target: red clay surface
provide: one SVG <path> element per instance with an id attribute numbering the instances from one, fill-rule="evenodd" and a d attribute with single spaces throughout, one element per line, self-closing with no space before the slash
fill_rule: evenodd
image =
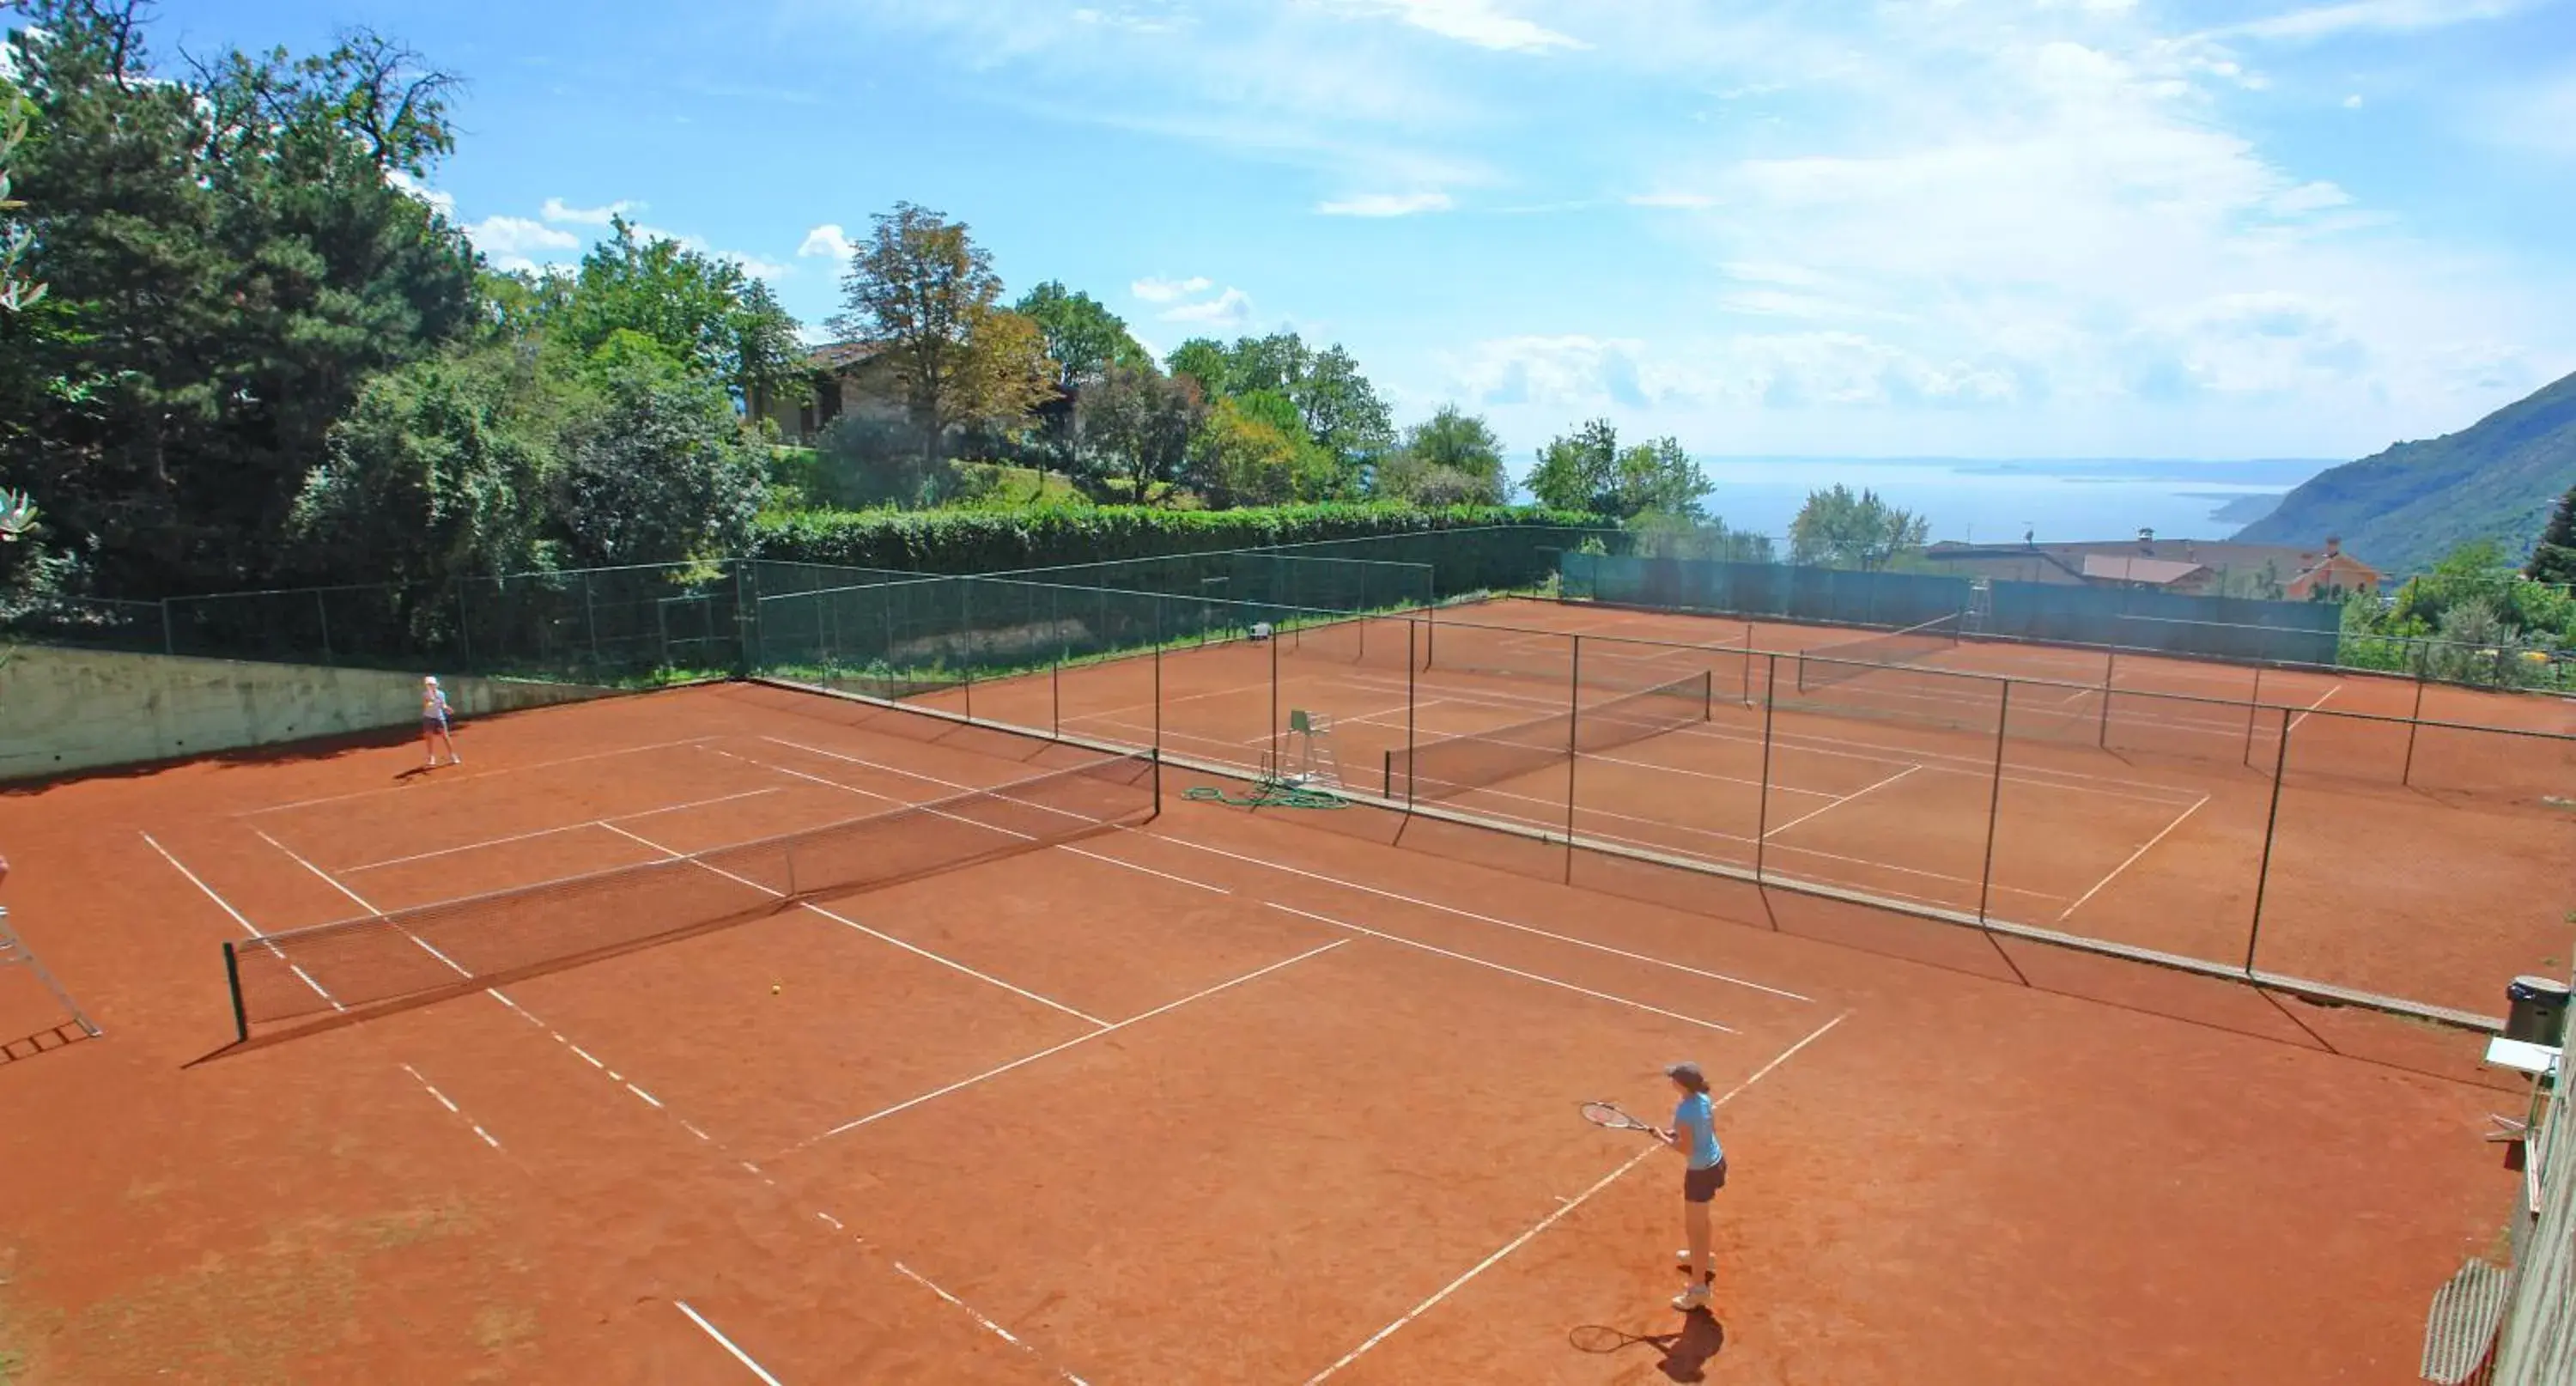
<path id="1" fill-rule="evenodd" d="M 2431 1289 L 2490 1240 L 2515 1183 L 2478 1135 L 2517 1089 L 2478 1065 L 2475 1039 L 1897 916 L 1377 810 L 1250 812 L 1182 797 L 1213 779 L 1170 769 L 1157 821 L 454 998 L 232 1045 L 216 945 L 225 938 L 591 870 L 1006 783 L 1074 755 L 1015 736 L 783 690 L 732 685 L 472 722 L 465 765 L 418 775 L 412 743 L 316 749 L 103 776 L 0 796 L 14 920 L 108 1032 L 0 1069 L 0 1356 L 17 1382 L 624 1381 L 717 1382 L 1533 1382 L 2407 1382 Z M 1666 1110 L 1659 1064 L 1688 1055 L 1710 1071 L 1734 1177 L 1718 1206 L 1720 1289 L 1713 1319 L 1670 1312 L 1678 1161 L 1575 1118 L 1588 1097 Z M 1211 738 L 1233 729 L 1198 714 L 1167 659 L 1164 714 Z M 1568 1344 L 1587 1323 L 1658 1337 L 1606 1355 Z M 1111 721 L 1134 668 L 1085 673 Z M 1211 687 L 1270 656 L 1210 651 Z M 1945 867 L 1948 840 L 1924 838 L 1910 868 Z M 1812 794 L 1851 791 L 1818 754 Z"/>
<path id="2" fill-rule="evenodd" d="M 2369 677 L 2265 676 L 2262 708 L 2156 695 L 2138 684 L 2253 684 L 2253 671 L 2179 661 L 2121 660 L 2113 688 L 2018 683 L 2007 710 L 1995 679 L 1878 672 L 1800 694 L 1797 659 L 1771 660 L 1723 647 L 1744 623 L 1512 601 L 1468 610 L 1429 634 L 1386 620 L 1261 645 L 1232 644 L 1077 668 L 973 689 L 976 717 L 1077 733 L 1258 771 L 1275 750 L 1296 771 L 1299 743 L 1283 733 L 1292 710 L 1325 714 L 1343 781 L 1403 797 L 1388 758 L 1447 738 L 1559 719 L 1532 739 L 1559 738 L 1575 677 L 1573 641 L 1538 628 L 1584 629 L 1581 699 L 1588 710 L 1632 689 L 1707 671 L 1715 694 L 1712 720 L 1580 758 L 1570 786 L 1576 836 L 1772 874 L 2199 959 L 2446 1007 L 2495 1015 L 2503 977 L 2567 969 L 2566 889 L 2576 855 L 2576 742 L 2443 727 L 2410 728 L 2332 709 L 2413 697 L 2413 686 Z M 1462 771 L 1435 749 L 1417 764 L 1416 793 L 1468 812 L 1562 835 L 1569 826 L 1566 764 L 1459 788 L 1431 783 Z M 2438 689 L 2494 723 L 2576 728 L 2576 706 L 2554 699 Z M 2075 652 L 1968 646 L 1934 656 L 1938 664 L 2065 660 Z M 1760 699 L 1775 676 L 1784 702 L 1767 731 Z M 2290 736 L 2276 819 L 2272 792 L 2284 725 Z M 963 711 L 967 696 L 954 690 L 924 701 Z M 1718 644 L 1622 644 L 1615 636 Z M 2007 724 L 1997 791 L 1997 719 Z"/>

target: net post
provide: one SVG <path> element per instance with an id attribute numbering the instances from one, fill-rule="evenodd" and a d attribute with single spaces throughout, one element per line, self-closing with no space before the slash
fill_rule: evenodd
<path id="1" fill-rule="evenodd" d="M 246 1042 L 249 1038 L 246 1005 L 241 983 L 236 945 L 231 939 L 222 941 L 222 948 L 229 996 L 236 1027 L 237 1042 Z"/>
<path id="2" fill-rule="evenodd" d="M 1157 748 L 1149 752 L 1151 771 L 1153 806 L 1149 820 L 1158 819 L 1163 809 L 1163 760 L 1160 750 Z"/>
<path id="3" fill-rule="evenodd" d="M 2270 803 L 2260 859 L 2244 971 L 2249 980 L 2253 978 L 2264 900 L 2268 881 L 2269 865 L 2277 833 L 2277 823 L 2291 727 L 2292 710 L 2284 706 L 2281 710 L 2281 729 Z"/>
<path id="4" fill-rule="evenodd" d="M 2110 651 L 2106 657 L 2106 665 L 2097 735 L 2097 748 L 2107 749 L 2107 726 L 2115 676 L 2117 651 Z"/>
<path id="5" fill-rule="evenodd" d="M 1767 816 L 1771 777 L 1774 711 L 1776 707 L 1776 690 L 1778 654 L 1770 653 L 1765 655 L 1766 665 L 1760 791 L 1757 797 L 1757 825 L 1755 879 L 1758 886 L 1763 877 L 1768 831 Z"/>
<path id="6" fill-rule="evenodd" d="M 1162 645 L 1158 639 L 1153 654 L 1152 668 L 1153 676 L 1153 694 L 1152 701 L 1154 710 L 1153 733 L 1153 749 L 1159 762 L 1163 748 L 1163 681 L 1162 677 L 1163 655 Z"/>
<path id="7" fill-rule="evenodd" d="M 2000 692 L 1984 862 L 1981 871 L 1978 919 L 1982 926 L 1988 921 L 1991 898 L 1993 865 L 1997 835 L 2001 786 L 2003 782 L 2010 695 L 2013 680 L 2000 680 Z"/>
<path id="8" fill-rule="evenodd" d="M 1382 750 L 1382 796 L 1393 801 L 1393 749 Z M 1408 793 L 1408 808 L 1410 797 Z"/>
<path id="9" fill-rule="evenodd" d="M 1280 747 L 1279 688 L 1279 648 L 1281 632 L 1275 623 L 1268 640 L 1270 657 L 1270 724 L 1269 729 L 1270 773 L 1273 778 L 1280 777 L 1284 767 Z"/>
<path id="10" fill-rule="evenodd" d="M 1700 673 L 1702 704 L 1700 720 L 1706 722 L 1713 721 L 1713 690 L 1714 682 L 1713 671 L 1703 669 Z"/>
<path id="11" fill-rule="evenodd" d="M 2401 776 L 2401 786 L 2411 786 L 2411 765 L 2421 724 L 2421 711 L 2424 693 L 2424 681 L 2420 677 L 2415 681 L 2414 704 L 2408 725 L 2407 744 Z"/>

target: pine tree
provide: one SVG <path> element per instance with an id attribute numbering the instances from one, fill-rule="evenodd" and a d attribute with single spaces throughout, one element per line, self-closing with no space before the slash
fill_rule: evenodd
<path id="1" fill-rule="evenodd" d="M 2561 498 L 2539 540 L 2523 575 L 2535 581 L 2561 584 L 2576 583 L 2576 487 L 2572 487 Z"/>

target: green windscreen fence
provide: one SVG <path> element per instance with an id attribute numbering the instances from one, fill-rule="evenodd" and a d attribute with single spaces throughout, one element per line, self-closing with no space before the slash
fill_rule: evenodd
<path id="1" fill-rule="evenodd" d="M 2333 665 L 2337 660 L 2342 608 L 2336 604 L 2183 595 L 2139 588 L 1991 581 L 1981 590 L 1968 579 L 1946 576 L 1666 558 L 1622 557 L 1569 552 L 1561 558 L 1562 593 L 1569 598 L 1654 609 L 1770 618 L 1802 623 L 1908 628 L 1949 616 L 1961 616 L 1964 635 L 2095 646 L 2252 662 Z"/>

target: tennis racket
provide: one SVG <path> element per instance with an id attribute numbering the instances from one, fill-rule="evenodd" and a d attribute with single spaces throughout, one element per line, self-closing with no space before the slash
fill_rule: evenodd
<path id="1" fill-rule="evenodd" d="M 1663 1136 L 1661 1129 L 1630 1115 L 1616 1105 L 1608 1102 L 1593 1101 L 1582 1104 L 1581 1113 L 1586 1120 L 1607 1129 L 1639 1131 Z"/>

